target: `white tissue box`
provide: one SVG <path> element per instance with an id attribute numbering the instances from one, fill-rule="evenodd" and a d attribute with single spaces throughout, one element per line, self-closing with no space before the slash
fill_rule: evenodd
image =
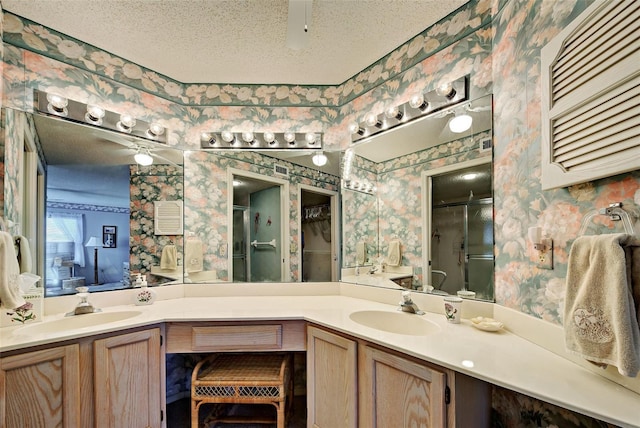
<path id="1" fill-rule="evenodd" d="M 76 287 L 80 287 L 85 286 L 85 278 L 83 277 L 70 277 L 72 278 L 64 279 L 62 281 L 62 289 L 65 290 L 75 290 Z"/>
<path id="2" fill-rule="evenodd" d="M 31 304 L 31 308 L 26 310 L 16 311 L 2 307 L 0 315 L 0 327 L 8 327 L 37 322 L 41 322 L 43 317 L 43 295 L 42 291 L 33 291 L 23 296 L 26 302 Z"/>

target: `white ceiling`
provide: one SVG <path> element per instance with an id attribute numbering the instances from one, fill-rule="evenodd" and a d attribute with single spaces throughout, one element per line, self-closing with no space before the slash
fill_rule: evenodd
<path id="1" fill-rule="evenodd" d="M 184 83 L 273 83 L 327 85 L 339 84 L 350 78 L 464 4 L 468 0 L 312 0 L 312 20 L 309 24 L 310 45 L 302 50 L 292 50 L 286 46 L 289 0 L 0 0 L 4 9 L 90 44 Z"/>

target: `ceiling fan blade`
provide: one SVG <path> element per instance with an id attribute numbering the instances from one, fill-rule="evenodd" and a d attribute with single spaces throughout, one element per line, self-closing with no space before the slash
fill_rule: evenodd
<path id="1" fill-rule="evenodd" d="M 310 36 L 311 18 L 312 0 L 289 0 L 287 39 L 286 46 L 295 50 L 300 50 L 306 48 L 309 44 Z"/>

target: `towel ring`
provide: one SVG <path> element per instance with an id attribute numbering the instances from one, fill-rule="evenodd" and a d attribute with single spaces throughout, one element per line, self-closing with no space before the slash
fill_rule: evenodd
<path id="1" fill-rule="evenodd" d="M 622 221 L 623 226 L 627 234 L 634 235 L 635 231 L 629 215 L 627 212 L 622 209 L 622 202 L 610 204 L 608 207 L 597 210 L 593 210 L 587 213 L 583 219 L 581 227 L 578 234 L 580 236 L 584 235 L 592 219 L 597 215 L 607 215 L 613 221 Z"/>

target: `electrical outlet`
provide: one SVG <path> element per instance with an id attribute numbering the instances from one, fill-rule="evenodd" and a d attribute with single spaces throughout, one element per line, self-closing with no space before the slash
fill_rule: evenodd
<path id="1" fill-rule="evenodd" d="M 540 269 L 553 270 L 553 239 L 549 238 L 542 238 L 540 243 L 544 246 L 544 250 L 538 250 L 538 260 L 536 266 Z"/>

